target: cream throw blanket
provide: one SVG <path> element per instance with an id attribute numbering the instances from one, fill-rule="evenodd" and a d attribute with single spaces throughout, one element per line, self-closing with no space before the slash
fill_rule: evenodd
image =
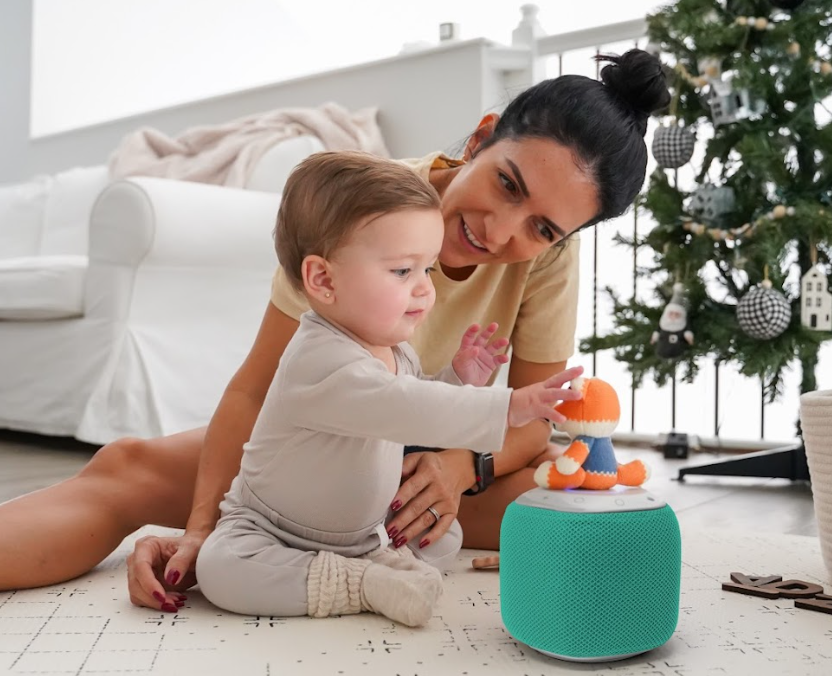
<path id="1" fill-rule="evenodd" d="M 193 127 L 174 139 L 153 128 L 140 128 L 124 137 L 109 161 L 110 174 L 114 178 L 137 175 L 163 177 L 243 188 L 262 155 L 277 143 L 291 137 L 307 134 L 317 136 L 327 150 L 361 150 L 385 157 L 389 156 L 376 120 L 377 108 L 365 108 L 352 113 L 336 103 L 328 103 L 316 108 L 288 108 L 250 115 L 224 124 Z"/>

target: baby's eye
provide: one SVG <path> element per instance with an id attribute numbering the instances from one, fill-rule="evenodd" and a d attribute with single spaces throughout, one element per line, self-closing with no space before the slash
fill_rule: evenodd
<path id="1" fill-rule="evenodd" d="M 398 277 L 404 278 L 405 277 L 411 272 L 410 268 L 398 268 L 400 269 L 395 269 L 391 271 L 392 273 Z"/>
<path id="2" fill-rule="evenodd" d="M 426 267 L 425 271 L 427 275 L 429 275 L 436 271 L 436 268 L 433 266 L 431 266 L 427 268 Z"/>
<path id="3" fill-rule="evenodd" d="M 517 187 L 513 181 L 507 176 L 503 173 L 499 171 L 499 176 L 500 180 L 507 191 L 512 195 L 516 195 L 518 191 Z"/>

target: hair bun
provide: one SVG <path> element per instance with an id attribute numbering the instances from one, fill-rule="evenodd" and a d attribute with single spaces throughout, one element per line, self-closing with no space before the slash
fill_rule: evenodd
<path id="1" fill-rule="evenodd" d="M 658 58 L 640 49 L 632 49 L 620 56 L 612 55 L 600 55 L 595 58 L 599 61 L 609 61 L 602 69 L 600 75 L 603 83 L 632 109 L 643 135 L 646 131 L 647 119 L 651 112 L 666 107 L 671 101 L 662 65 Z"/>

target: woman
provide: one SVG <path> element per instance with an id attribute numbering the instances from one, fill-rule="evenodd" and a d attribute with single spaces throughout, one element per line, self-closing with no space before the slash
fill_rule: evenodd
<path id="1" fill-rule="evenodd" d="M 650 112 L 668 104 L 669 97 L 659 61 L 640 50 L 631 50 L 603 68 L 600 82 L 579 76 L 564 76 L 532 86 L 511 102 L 501 117 L 488 114 L 468 141 L 461 162 L 436 153 L 411 164 L 430 181 L 441 195 L 445 234 L 435 281 L 437 294 L 436 308 L 413 341 L 427 372 L 452 357 L 463 329 L 473 322 L 497 321 L 513 342 L 508 381 L 513 388 L 541 381 L 563 370 L 573 351 L 578 280 L 576 231 L 625 212 L 643 184 L 647 155 L 643 137 Z M 65 580 L 89 570 L 114 549 L 125 536 L 147 523 L 187 528 L 178 538 L 142 538 L 129 558 L 130 598 L 136 604 L 174 611 L 182 596 L 177 593 L 194 583 L 193 568 L 200 547 L 217 523 L 219 503 L 240 466 L 241 454 L 285 346 L 299 325 L 297 319 L 305 307 L 278 270 L 265 316 L 250 353 L 229 384 L 208 427 L 154 440 L 120 440 L 103 447 L 77 477 L 0 506 L 0 589 L 39 586 Z M 464 530 L 464 547 L 498 549 L 500 520 L 508 503 L 533 486 L 533 468 L 549 455 L 549 425 L 536 422 L 508 433 L 503 449 L 493 457 L 493 486 L 489 464 L 475 465 L 473 452 L 461 449 L 409 453 L 404 459 L 403 482 L 391 506 L 397 514 L 387 526 L 392 539 L 401 544 L 429 527 L 431 540 L 443 535 L 456 517 Z M 482 494 L 461 498 L 466 491 Z"/>

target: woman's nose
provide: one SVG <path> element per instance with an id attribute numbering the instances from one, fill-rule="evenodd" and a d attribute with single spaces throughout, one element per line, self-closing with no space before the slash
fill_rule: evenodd
<path id="1" fill-rule="evenodd" d="M 489 247 L 493 245 L 503 246 L 510 241 L 518 227 L 518 216 L 508 213 L 494 215 L 484 221 L 486 243 Z"/>

